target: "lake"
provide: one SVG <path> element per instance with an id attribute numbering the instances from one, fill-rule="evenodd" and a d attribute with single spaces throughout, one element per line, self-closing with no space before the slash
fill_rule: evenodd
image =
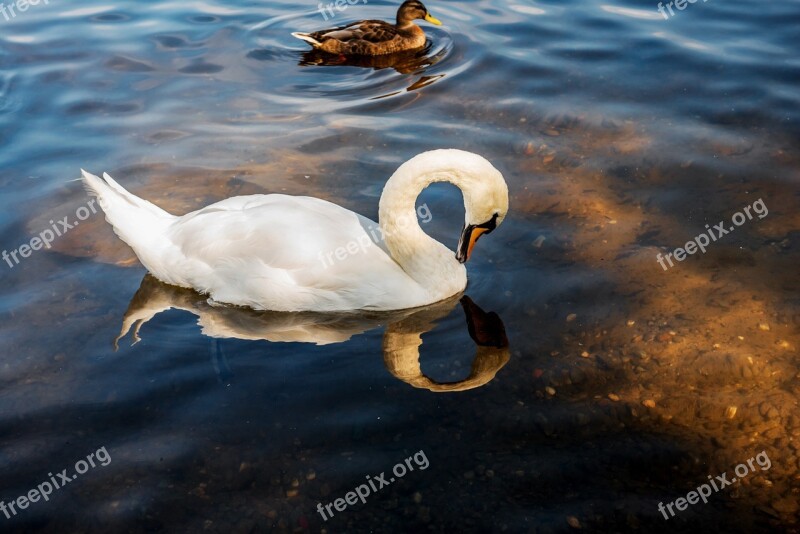
<path id="1" fill-rule="evenodd" d="M 20 532 L 521 532 L 796 532 L 800 506 L 800 375 L 797 370 L 800 329 L 800 66 L 797 33 L 800 3 L 791 0 L 663 2 L 588 0 L 428 1 L 426 5 L 443 26 L 424 23 L 427 47 L 396 61 L 353 61 L 320 57 L 290 35 L 365 19 L 393 20 L 397 3 L 373 0 L 322 13 L 317 2 L 48 1 L 0 13 L 0 335 L 0 501 L 0 530 Z M 338 316 L 262 313 L 209 304 L 206 296 L 156 282 L 110 228 L 78 182 L 80 171 L 107 172 L 129 190 L 178 215 L 234 195 L 278 193 L 322 197 L 376 220 L 382 186 L 400 164 L 422 151 L 454 147 L 482 155 L 504 174 L 510 190 L 510 212 L 502 226 L 479 242 L 467 266 L 470 282 L 465 294 L 424 309 Z M 465 217 L 461 194 L 454 186 L 434 183 L 417 200 L 430 216 L 424 231 L 454 249 Z"/>

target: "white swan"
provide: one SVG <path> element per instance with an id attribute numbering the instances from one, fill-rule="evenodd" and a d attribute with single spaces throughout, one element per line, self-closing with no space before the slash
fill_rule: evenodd
<path id="1" fill-rule="evenodd" d="M 315 198 L 275 194 L 232 197 L 179 217 L 171 214 L 132 194 L 105 173 L 103 179 L 82 170 L 87 191 L 96 196 L 116 234 L 132 248 L 141 262 L 156 278 L 168 284 L 191 288 L 209 295 L 213 301 L 264 310 L 293 311 L 395 310 L 427 305 L 464 291 L 467 281 L 464 264 L 478 238 L 501 224 L 508 210 L 508 188 L 501 174 L 482 156 L 459 150 L 449 149 L 425 152 L 402 164 L 385 185 L 379 204 L 379 224 L 333 203 Z M 456 254 L 423 232 L 416 218 L 415 198 L 429 183 L 447 181 L 462 189 L 465 208 L 465 223 Z"/>

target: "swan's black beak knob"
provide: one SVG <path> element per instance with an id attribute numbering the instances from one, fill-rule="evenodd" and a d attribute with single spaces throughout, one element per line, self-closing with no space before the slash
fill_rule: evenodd
<path id="1" fill-rule="evenodd" d="M 474 226 L 465 224 L 462 230 L 458 244 L 456 254 L 455 256 L 458 261 L 463 264 L 468 260 L 471 253 L 472 245 L 469 244 L 472 240 L 472 235 L 474 230 Z"/>

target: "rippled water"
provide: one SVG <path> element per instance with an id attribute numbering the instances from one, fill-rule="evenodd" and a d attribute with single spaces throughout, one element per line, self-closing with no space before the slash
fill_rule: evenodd
<path id="1" fill-rule="evenodd" d="M 797 359 L 800 295 L 798 283 L 800 63 L 797 44 L 799 2 L 715 0 L 690 4 L 666 21 L 651 2 L 489 0 L 427 3 L 444 26 L 426 26 L 427 47 L 395 64 L 327 65 L 289 34 L 367 18 L 392 19 L 396 3 L 353 4 L 326 23 L 313 2 L 50 2 L 0 20 L 0 247 L 11 252 L 65 217 L 73 223 L 87 200 L 77 179 L 80 168 L 110 174 L 136 193 L 177 214 L 235 194 L 280 192 L 324 197 L 375 219 L 382 185 L 399 164 L 425 149 L 452 147 L 478 152 L 504 173 L 511 191 L 511 213 L 501 228 L 480 242 L 469 265 L 469 300 L 446 302 L 418 313 L 353 318 L 285 317 L 209 307 L 203 297 L 154 282 L 97 214 L 12 267 L 0 261 L 0 336 L 6 349 L 0 361 L 0 499 L 8 503 L 104 447 L 111 459 L 7 519 L 0 511 L 1 529 L 34 532 L 202 531 L 455 532 L 663 531 L 794 531 L 799 509 L 797 475 L 800 468 Z M 752 220 L 665 272 L 655 260 L 761 198 L 769 214 Z M 656 505 L 669 503 L 765 450 L 772 463 L 666 521 Z M 316 510 L 422 450 L 430 466 L 417 469 L 325 522 Z M 421 195 L 434 217 L 424 230 L 454 248 L 464 215 L 456 188 L 436 185 Z M 138 320 L 148 320 L 113 349 L 115 337 Z M 312 332 L 323 344 L 302 343 Z"/>

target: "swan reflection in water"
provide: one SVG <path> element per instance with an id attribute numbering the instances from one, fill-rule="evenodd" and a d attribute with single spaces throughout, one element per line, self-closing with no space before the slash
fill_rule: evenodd
<path id="1" fill-rule="evenodd" d="M 296 313 L 255 311 L 243 308 L 209 304 L 207 297 L 190 290 L 164 284 L 148 274 L 144 277 L 125 314 L 121 331 L 114 343 L 115 347 L 133 329 L 133 344 L 140 340 L 139 332 L 142 326 L 160 312 L 172 309 L 184 310 L 196 315 L 203 334 L 216 339 L 217 356 L 220 356 L 218 340 L 224 338 L 278 342 L 303 342 L 321 345 L 343 342 L 358 334 L 386 325 L 383 340 L 384 363 L 393 376 L 415 387 L 437 392 L 463 391 L 479 387 L 491 381 L 509 359 L 509 350 L 504 325 L 495 312 L 486 313 L 467 296 L 456 296 L 426 307 L 388 312 L 360 312 L 336 313 L 300 312 Z M 459 301 L 466 316 L 469 333 L 477 347 L 470 374 L 466 379 L 453 383 L 439 383 L 422 374 L 419 359 L 422 334 L 434 330 L 436 321 L 447 316 Z M 225 372 L 226 366 L 224 360 L 214 362 L 218 372 Z"/>

